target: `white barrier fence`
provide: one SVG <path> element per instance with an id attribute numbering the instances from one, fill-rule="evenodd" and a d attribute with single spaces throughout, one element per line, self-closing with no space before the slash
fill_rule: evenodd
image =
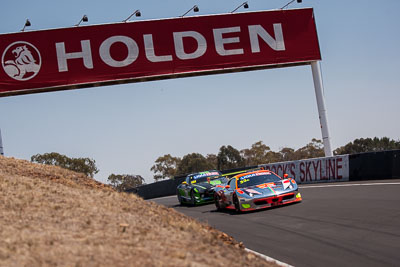
<path id="1" fill-rule="evenodd" d="M 270 170 L 283 177 L 283 174 L 287 173 L 290 178 L 294 178 L 297 183 L 333 182 L 338 181 L 349 181 L 349 155 L 342 155 L 338 156 L 318 158 L 303 160 L 258 165 L 263 168 Z"/>

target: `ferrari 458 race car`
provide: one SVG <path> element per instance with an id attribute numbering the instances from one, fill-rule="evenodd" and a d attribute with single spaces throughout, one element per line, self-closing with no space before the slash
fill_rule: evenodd
<path id="1" fill-rule="evenodd" d="M 214 190 L 217 186 L 221 186 L 225 185 L 228 181 L 219 171 L 213 170 L 212 171 L 208 171 L 191 174 L 187 176 L 184 182 L 177 187 L 177 194 L 178 200 L 182 206 L 182 204 L 188 204 L 192 205 L 201 204 L 209 202 L 213 202 L 214 198 Z"/>
<path id="2" fill-rule="evenodd" d="M 215 189 L 214 198 L 215 204 L 218 210 L 225 209 L 229 209 L 236 210 L 237 212 L 254 210 L 276 206 L 292 203 L 299 202 L 302 200 L 301 195 L 298 191 L 298 186 L 294 179 L 288 179 L 286 173 L 283 179 L 273 172 L 265 170 L 258 170 L 244 173 L 235 176 L 224 186 L 219 187 Z"/>

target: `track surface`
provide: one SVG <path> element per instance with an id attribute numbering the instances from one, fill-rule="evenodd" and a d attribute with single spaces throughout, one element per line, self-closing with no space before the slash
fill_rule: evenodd
<path id="1" fill-rule="evenodd" d="M 176 196 L 154 199 L 152 201 L 174 208 L 180 212 L 203 221 L 243 242 L 246 247 L 294 266 L 400 266 L 400 180 L 381 180 L 375 181 L 305 185 L 300 185 L 303 201 L 297 204 L 243 214 L 238 214 L 227 212 L 216 212 L 214 204 L 195 207 L 179 206 Z"/>

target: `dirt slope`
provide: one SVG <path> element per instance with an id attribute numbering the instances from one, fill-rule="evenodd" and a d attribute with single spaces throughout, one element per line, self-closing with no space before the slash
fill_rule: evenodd
<path id="1" fill-rule="evenodd" d="M 57 167 L 42 165 L 0 156 L 0 266 L 212 266 L 273 266 L 262 259 L 248 253 L 231 237 L 181 214 L 172 209 L 160 206 L 152 202 L 147 202 L 134 195 L 115 192 L 112 188 L 79 174 Z"/>

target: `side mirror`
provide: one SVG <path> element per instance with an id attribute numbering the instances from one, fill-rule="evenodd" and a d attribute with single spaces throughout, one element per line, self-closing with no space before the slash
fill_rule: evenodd
<path id="1" fill-rule="evenodd" d="M 284 176 L 284 178 L 288 178 L 288 174 L 285 173 Z"/>

